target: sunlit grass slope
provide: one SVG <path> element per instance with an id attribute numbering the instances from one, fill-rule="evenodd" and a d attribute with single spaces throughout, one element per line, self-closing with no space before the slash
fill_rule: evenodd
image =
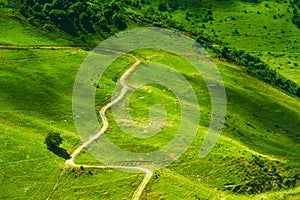
<path id="1" fill-rule="evenodd" d="M 176 162 L 167 167 L 156 172 L 143 194 L 142 199 L 272 199 L 300 199 L 299 181 L 291 190 L 283 182 L 282 189 L 274 186 L 273 191 L 250 195 L 245 191 L 239 193 L 227 187 L 234 185 L 244 187 L 253 180 L 261 183 L 264 176 L 269 181 L 275 180 L 273 176 L 276 172 L 287 182 L 289 178 L 300 173 L 299 160 L 300 151 L 299 140 L 300 103 L 299 99 L 289 96 L 246 74 L 243 69 L 225 62 L 215 61 L 223 77 L 227 93 L 228 107 L 225 127 L 221 137 L 214 149 L 206 158 L 200 159 L 198 155 L 208 125 L 210 114 L 210 100 L 206 87 L 201 78 L 178 57 L 163 51 L 144 50 L 136 53 L 141 59 L 151 55 L 149 62 L 156 62 L 170 66 L 182 73 L 193 86 L 200 101 L 201 115 L 198 133 L 192 145 Z M 116 199 L 130 199 L 136 187 L 141 179 L 141 175 L 109 170 L 63 169 L 64 160 L 47 150 L 43 143 L 45 135 L 51 131 L 58 131 L 64 139 L 62 146 L 70 153 L 81 143 L 75 129 L 72 119 L 72 88 L 76 73 L 88 52 L 81 50 L 55 50 L 29 49 L 27 50 L 0 50 L 0 147 L 0 199 L 46 199 L 49 195 L 54 199 L 97 199 L 101 198 Z M 167 107 L 169 126 L 158 137 L 145 140 L 132 138 L 119 131 L 112 118 L 108 137 L 118 145 L 124 149 L 144 152 L 162 147 L 176 132 L 178 120 L 177 105 L 169 103 L 176 101 L 175 97 L 163 88 L 153 85 L 149 85 L 136 91 L 130 100 L 132 106 L 131 115 L 138 122 L 148 119 L 148 109 L 154 104 L 161 103 Z M 24 30 L 18 21 L 12 17 L 6 18 L 7 14 L 1 14 L 7 23 L 12 23 L 18 36 L 11 35 L 9 31 L 0 32 L 1 43 L 5 45 L 61 45 L 60 41 L 52 40 L 30 28 Z M 124 56 L 111 65 L 99 84 L 100 88 L 96 98 L 97 109 L 101 108 L 110 97 L 120 75 L 135 62 L 132 58 Z M 83 153 L 77 160 L 82 163 L 98 163 L 89 153 Z M 55 191 L 51 190 L 58 181 L 58 186 Z M 13 37 L 24 38 L 17 40 Z M 180 67 L 175 63 L 181 63 Z M 134 150 L 130 143 L 134 144 Z"/>
<path id="2" fill-rule="evenodd" d="M 275 186 L 269 190 L 277 191 L 253 195 L 247 194 L 246 189 L 238 193 L 236 188 L 233 193 L 227 185 L 246 187 L 250 190 L 247 184 L 252 181 L 259 181 L 255 184 L 263 185 L 270 181 L 275 181 L 272 169 L 286 180 L 300 173 L 299 158 L 300 151 L 299 140 L 299 123 L 300 115 L 299 110 L 300 104 L 299 99 L 291 97 L 248 75 L 243 68 L 239 68 L 228 63 L 216 60 L 217 65 L 223 77 L 227 93 L 228 107 L 225 127 L 221 137 L 214 149 L 205 159 L 200 159 L 198 154 L 206 131 L 210 114 L 210 103 L 206 87 L 201 78 L 196 76 L 194 70 L 180 58 L 167 52 L 151 50 L 143 50 L 133 53 L 146 63 L 151 62 L 164 64 L 182 73 L 192 84 L 200 100 L 201 114 L 198 134 L 190 148 L 173 164 L 164 169 L 157 171 L 146 190 L 143 197 L 147 199 L 165 198 L 170 199 L 191 199 L 195 198 L 216 199 L 223 197 L 230 199 L 247 199 L 251 198 L 258 199 L 265 197 L 269 199 L 276 198 L 283 198 L 294 199 L 299 197 L 299 189 L 290 189 L 286 186 Z M 149 107 L 158 104 L 162 104 L 172 117 L 168 118 L 167 124 L 158 135 L 145 139 L 136 138 L 126 134 L 120 129 L 109 112 L 111 125 L 107 135 L 110 140 L 123 149 L 134 152 L 149 152 L 163 147 L 171 140 L 178 129 L 178 119 L 176 110 L 180 110 L 176 104 L 176 98 L 164 88 L 149 84 L 136 90 L 130 98 L 130 113 L 136 124 L 145 125 L 149 120 Z M 104 97 L 108 98 L 113 91 L 117 83 L 113 77 L 118 77 L 124 69 L 124 64 L 130 66 L 132 62 L 128 57 L 124 57 L 110 66 L 99 84 L 100 87 L 97 102 Z M 77 161 L 84 161 L 83 156 L 87 159 L 89 155 L 83 155 Z M 108 84 L 102 82 L 109 76 Z M 262 177 L 266 177 L 266 182 L 262 181 Z M 90 163 L 97 162 L 91 159 Z"/>

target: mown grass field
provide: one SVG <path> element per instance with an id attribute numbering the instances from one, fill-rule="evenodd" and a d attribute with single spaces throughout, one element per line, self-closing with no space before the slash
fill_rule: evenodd
<path id="1" fill-rule="evenodd" d="M 59 50 L 30 49 L 26 50 L 0 50 L 0 143 L 2 147 L 0 153 L 0 199 L 45 199 L 51 194 L 52 199 L 129 199 L 142 178 L 142 175 L 133 174 L 111 170 L 63 169 L 64 160 L 46 149 L 46 145 L 43 144 L 45 135 L 51 131 L 58 131 L 64 139 L 62 146 L 70 153 L 81 144 L 72 120 L 72 87 L 78 69 L 89 52 L 82 50 Z M 300 100 L 289 96 L 250 76 L 241 68 L 219 60 L 215 61 L 223 77 L 227 93 L 228 107 L 225 127 L 221 137 L 214 149 L 205 159 L 200 159 L 198 155 L 207 127 L 210 114 L 210 101 L 205 84 L 198 76 L 193 77 L 194 73 L 180 58 L 163 51 L 144 50 L 135 53 L 142 58 L 153 55 L 149 61 L 169 65 L 187 77 L 201 100 L 201 117 L 198 133 L 192 145 L 177 161 L 166 168 L 157 171 L 142 195 L 142 199 L 285 199 L 297 200 L 300 196 L 299 181 L 294 189 L 285 188 L 256 195 L 238 194 L 225 190 L 225 184 L 244 184 L 255 178 L 257 172 L 268 177 L 274 165 L 281 176 L 292 176 L 300 172 L 299 158 L 300 152 L 299 140 L 300 126 Z M 139 122 L 148 119 L 148 109 L 154 104 L 160 103 L 166 106 L 170 126 L 163 130 L 159 136 L 145 140 L 132 138 L 120 132 L 111 118 L 112 125 L 107 136 L 122 148 L 140 152 L 159 148 L 167 143 L 178 128 L 178 105 L 169 102 L 177 101 L 171 93 L 155 85 L 149 85 L 136 91 L 130 99 L 132 108 L 131 112 L 133 119 Z M 25 30 L 24 25 L 5 10 L 1 10 L 0 44 L 9 45 L 69 45 L 63 42 L 48 38 L 27 25 Z M 120 75 L 135 61 L 125 56 L 116 61 L 109 67 L 100 83 L 96 101 L 96 108 L 100 109 L 110 97 Z M 77 162 L 86 163 L 98 163 L 93 156 L 86 152 L 77 157 Z M 262 171 L 253 160 L 253 155 L 258 156 L 268 171 Z M 12 24 L 14 34 L 3 28 L 7 24 Z M 52 189 L 59 179 L 58 187 L 54 192 Z"/>

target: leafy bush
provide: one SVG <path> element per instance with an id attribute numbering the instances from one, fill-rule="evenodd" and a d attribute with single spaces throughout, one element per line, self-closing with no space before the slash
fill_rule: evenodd
<path id="1" fill-rule="evenodd" d="M 48 149 L 53 149 L 59 147 L 60 144 L 62 143 L 63 139 L 59 133 L 55 132 L 50 132 L 50 134 L 49 132 L 45 138 L 45 141 L 44 142 L 47 146 Z"/>

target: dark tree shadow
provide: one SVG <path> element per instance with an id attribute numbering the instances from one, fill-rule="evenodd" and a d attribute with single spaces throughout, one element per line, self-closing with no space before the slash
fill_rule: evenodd
<path id="1" fill-rule="evenodd" d="M 66 160 L 71 158 L 70 154 L 64 149 L 60 147 L 49 147 L 48 150 L 49 150 L 58 156 L 63 158 L 66 159 Z"/>

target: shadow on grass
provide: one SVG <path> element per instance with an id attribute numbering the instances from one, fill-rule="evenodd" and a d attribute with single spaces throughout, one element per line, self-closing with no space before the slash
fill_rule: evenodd
<path id="1" fill-rule="evenodd" d="M 51 147 L 47 149 L 49 150 L 58 156 L 62 158 L 66 159 L 66 160 L 71 158 L 70 154 L 64 149 L 60 147 Z"/>

